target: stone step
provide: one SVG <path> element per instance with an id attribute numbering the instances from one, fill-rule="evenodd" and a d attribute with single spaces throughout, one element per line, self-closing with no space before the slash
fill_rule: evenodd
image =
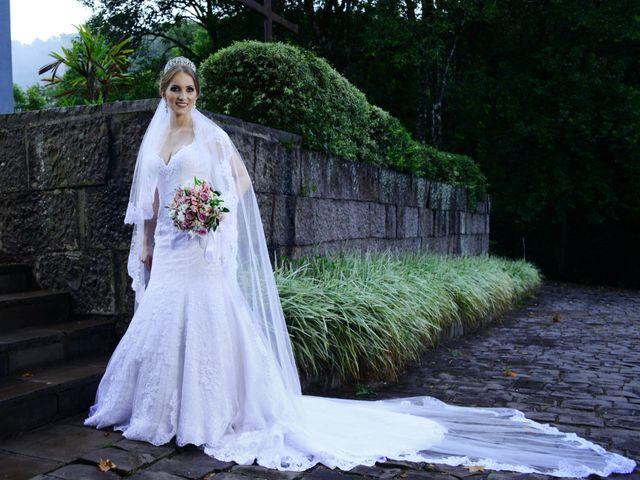
<path id="1" fill-rule="evenodd" d="M 0 377 L 15 373 L 22 372 L 41 364 L 76 358 L 91 354 L 108 353 L 113 351 L 115 338 L 115 322 L 110 318 L 96 316 L 57 324 L 49 326 L 24 328 L 0 332 Z"/>
<path id="2" fill-rule="evenodd" d="M 69 317 L 71 298 L 69 293 L 51 290 L 33 290 L 0 294 L 0 330 L 5 331 L 18 328 L 57 323 L 67 321 Z"/>
<path id="3" fill-rule="evenodd" d="M 93 404 L 98 384 L 106 368 L 110 355 L 102 354 L 83 359 L 72 360 L 34 368 L 25 375 L 18 374 L 0 379 L 0 438 L 3 439 L 71 415 L 84 412 Z"/>
<path id="4" fill-rule="evenodd" d="M 4 265 L 0 265 L 0 294 L 4 294 L 24 291 L 32 289 L 32 281 L 31 266 L 20 264 L 6 264 Z"/>

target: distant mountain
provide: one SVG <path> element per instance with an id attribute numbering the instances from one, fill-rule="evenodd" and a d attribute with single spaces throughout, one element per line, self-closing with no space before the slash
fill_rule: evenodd
<path id="1" fill-rule="evenodd" d="M 26 44 L 16 41 L 11 41 L 12 58 L 13 82 L 24 88 L 34 84 L 45 85 L 40 80 L 38 73 L 39 68 L 53 60 L 48 54 L 53 51 L 61 53 L 61 46 L 69 47 L 76 34 L 62 34 L 44 41 L 37 39 L 30 44 Z M 61 68 L 57 74 L 61 74 L 64 70 Z"/>

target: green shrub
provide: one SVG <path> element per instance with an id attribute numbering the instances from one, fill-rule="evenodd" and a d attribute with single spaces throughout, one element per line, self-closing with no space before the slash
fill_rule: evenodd
<path id="1" fill-rule="evenodd" d="M 321 58 L 306 49 L 278 42 L 236 41 L 229 47 L 219 50 L 204 61 L 199 69 L 202 82 L 202 95 L 200 102 L 204 109 L 242 118 L 249 121 L 300 134 L 303 147 L 351 160 L 362 161 L 452 184 L 470 187 L 474 198 L 479 198 L 486 193 L 486 180 L 476 163 L 470 157 L 442 152 L 415 141 L 399 120 L 382 109 L 367 102 L 365 95 Z"/>
<path id="2" fill-rule="evenodd" d="M 200 65 L 202 88 L 201 102 L 204 109 L 238 117 L 251 121 L 302 135 L 304 148 L 330 153 L 343 158 L 354 160 L 358 159 L 367 142 L 367 113 L 369 106 L 364 95 L 339 74 L 324 60 L 301 48 L 277 42 L 237 41 L 230 46 L 214 53 Z"/>
<path id="3" fill-rule="evenodd" d="M 276 278 L 300 373 L 308 378 L 330 376 L 347 382 L 365 379 L 392 380 L 408 365 L 419 360 L 424 350 L 437 342 L 441 331 L 462 324 L 465 329 L 477 327 L 480 323 L 507 310 L 521 297 L 534 291 L 541 282 L 539 271 L 529 263 L 485 256 L 440 256 L 421 253 L 393 253 L 388 251 L 375 253 L 341 253 L 331 257 L 304 258 L 294 262 L 282 262 L 276 266 Z"/>
<path id="4" fill-rule="evenodd" d="M 463 186 L 469 188 L 471 199 L 479 199 L 487 194 L 487 180 L 485 176 L 481 171 L 479 165 L 471 158 L 465 155 L 451 153 L 438 150 L 433 147 L 425 145 L 420 145 L 422 161 L 418 169 L 418 175 L 426 177 L 430 179 L 444 182 L 454 185 Z"/>

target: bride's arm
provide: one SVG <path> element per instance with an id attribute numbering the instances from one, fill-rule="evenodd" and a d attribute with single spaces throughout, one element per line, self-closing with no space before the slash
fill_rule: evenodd
<path id="1" fill-rule="evenodd" d="M 156 226 L 159 206 L 159 196 L 157 188 L 155 190 L 153 206 L 153 217 L 144 221 L 144 233 L 142 249 L 142 260 L 148 270 L 151 270 L 154 242 L 154 234 Z"/>
<path id="2" fill-rule="evenodd" d="M 235 153 L 231 156 L 231 162 L 233 175 L 236 185 L 237 190 L 239 194 L 239 197 L 242 197 L 251 184 L 251 180 L 249 176 L 248 172 L 243 162 L 239 156 Z"/>

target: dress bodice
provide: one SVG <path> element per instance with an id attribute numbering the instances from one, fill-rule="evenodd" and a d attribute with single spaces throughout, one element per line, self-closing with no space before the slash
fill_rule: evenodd
<path id="1" fill-rule="evenodd" d="M 172 247 L 177 248 L 181 245 L 193 244 L 198 242 L 198 238 L 191 238 L 185 233 L 177 229 L 170 218 L 168 206 L 173 198 L 176 191 L 179 187 L 193 182 L 195 176 L 210 183 L 214 190 L 220 191 L 224 204 L 231 210 L 224 217 L 214 235 L 216 242 L 216 247 L 227 259 L 237 251 L 237 234 L 235 208 L 235 187 L 229 166 L 219 158 L 207 158 L 207 151 L 195 141 L 182 147 L 173 155 L 167 164 L 159 154 L 154 154 L 159 200 L 158 219 L 155 233 L 157 245 L 159 237 L 170 237 Z M 215 255 L 218 259 L 222 260 L 219 255 Z"/>

